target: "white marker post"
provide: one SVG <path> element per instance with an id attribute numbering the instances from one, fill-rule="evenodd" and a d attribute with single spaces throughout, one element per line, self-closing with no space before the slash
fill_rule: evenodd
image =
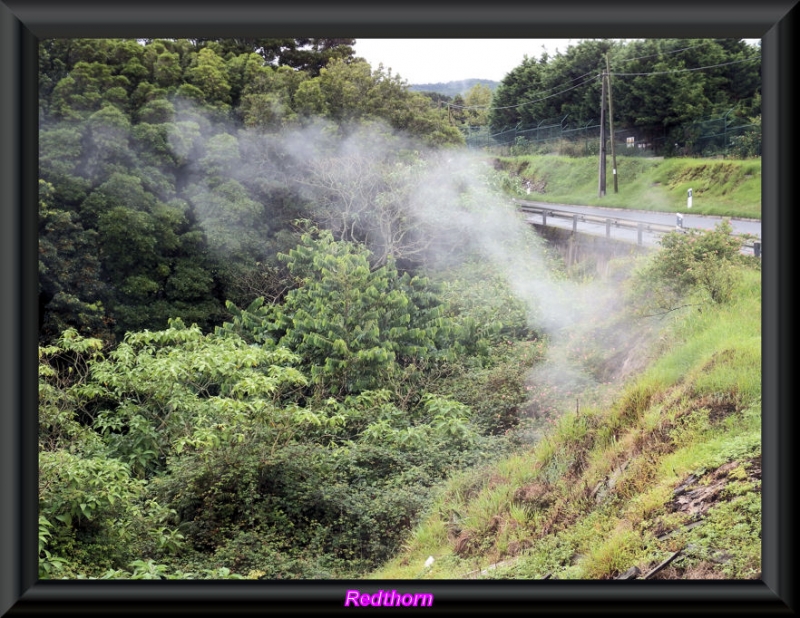
<path id="1" fill-rule="evenodd" d="M 687 204 L 687 208 L 689 208 L 689 210 L 692 206 L 692 190 L 690 187 L 688 190 Z"/>

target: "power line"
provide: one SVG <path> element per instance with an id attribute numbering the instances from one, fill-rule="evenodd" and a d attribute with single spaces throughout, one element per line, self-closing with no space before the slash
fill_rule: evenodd
<path id="1" fill-rule="evenodd" d="M 464 106 L 448 103 L 448 114 L 452 108 L 467 110 L 475 109 L 498 110 L 505 110 L 516 109 L 523 106 L 543 101 L 560 95 L 580 87 L 586 84 L 603 77 L 601 73 L 571 87 L 538 99 L 531 99 L 514 105 L 497 107 L 492 107 L 491 105 L 475 106 Z M 615 76 L 621 77 L 632 76 L 639 76 L 662 75 L 676 73 L 696 71 L 760 60 L 761 56 L 760 55 L 744 59 L 700 67 L 677 69 L 666 71 L 628 73 L 620 72 L 607 72 L 608 77 Z M 565 83 L 570 83 L 594 73 L 590 72 L 569 81 Z M 700 46 L 700 45 L 675 50 L 675 53 Z M 549 92 L 559 87 L 556 86 L 542 92 Z"/>
<path id="2" fill-rule="evenodd" d="M 719 64 L 687 69 L 680 69 L 658 72 L 625 73 L 621 72 L 610 72 L 609 75 L 622 76 L 641 76 L 700 70 L 708 68 L 713 68 L 760 59 L 760 55 L 752 58 L 738 60 Z M 496 107 L 489 105 L 466 106 L 450 103 L 448 105 L 453 108 L 468 110 L 475 109 L 489 109 L 500 110 L 513 109 L 531 103 L 542 101 L 562 93 L 567 92 L 584 84 L 592 80 L 587 80 L 572 88 L 566 89 L 547 97 L 536 99 L 532 99 L 512 106 Z M 638 60 L 652 57 L 669 55 L 689 50 L 695 49 L 714 42 L 714 40 L 705 40 L 698 44 L 677 49 L 631 58 L 621 59 L 620 62 L 626 63 Z M 591 71 L 564 83 L 567 84 L 574 82 L 594 73 L 594 71 Z M 556 86 L 541 92 L 544 93 L 554 90 L 561 86 Z M 594 79 L 600 78 L 601 74 L 597 74 Z"/>
<path id="3" fill-rule="evenodd" d="M 721 39 L 707 39 L 698 44 L 668 51 L 661 51 L 657 53 L 631 58 L 620 58 L 619 62 L 625 63 L 658 56 L 664 56 L 698 48 L 704 45 L 714 43 L 718 43 Z"/>
<path id="4" fill-rule="evenodd" d="M 598 74 L 593 77 L 573 86 L 547 96 L 536 99 L 532 99 L 513 105 L 508 106 L 494 107 L 490 105 L 472 106 L 464 106 L 451 103 L 448 103 L 448 108 L 454 108 L 468 110 L 475 109 L 498 110 L 504 110 L 515 109 L 530 104 L 546 100 L 575 89 L 588 83 L 601 78 L 601 74 Z M 612 76 L 641 76 L 660 75 L 684 72 L 690 72 L 760 60 L 761 55 L 750 58 L 699 67 L 678 69 L 665 71 L 628 73 L 624 72 L 614 72 L 608 73 Z M 591 72 L 565 82 L 569 83 L 590 75 Z M 560 86 L 556 86 L 541 92 L 549 92 Z"/>
<path id="5" fill-rule="evenodd" d="M 760 60 L 760 55 L 750 58 L 744 59 L 718 64 L 692 68 L 674 69 L 674 70 L 650 72 L 622 73 L 615 72 L 611 74 L 614 76 L 640 76 L 659 75 L 683 72 L 695 71 L 707 69 L 753 61 L 754 60 Z"/>

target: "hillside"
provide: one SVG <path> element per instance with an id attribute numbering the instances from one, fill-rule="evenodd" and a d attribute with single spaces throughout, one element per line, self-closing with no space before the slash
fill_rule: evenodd
<path id="1" fill-rule="evenodd" d="M 409 90 L 420 92 L 433 92 L 447 96 L 453 97 L 460 94 L 462 96 L 477 84 L 482 84 L 489 87 L 493 92 L 497 87 L 499 82 L 493 80 L 472 78 L 472 79 L 459 80 L 455 81 L 419 84 L 413 84 L 409 86 Z"/>
<path id="2" fill-rule="evenodd" d="M 761 433 L 760 272 L 741 270 L 729 304 L 685 307 L 656 320 L 660 330 L 645 352 L 646 369 L 613 383 L 613 394 L 602 399 L 585 392 L 563 399 L 561 417 L 553 420 L 539 442 L 493 465 L 466 472 L 450 481 L 406 543 L 403 552 L 369 577 L 377 579 L 425 578 L 582 579 L 642 578 L 719 579 L 759 578 L 761 567 Z M 624 363 L 605 342 L 612 327 L 608 325 L 584 340 L 583 364 L 598 373 Z M 644 318 L 629 324 L 630 330 L 642 330 Z M 424 565 L 429 556 L 435 559 L 429 568 Z"/>
<path id="3" fill-rule="evenodd" d="M 549 155 L 499 156 L 493 161 L 496 168 L 508 172 L 511 180 L 508 190 L 519 197 L 525 196 L 525 182 L 531 181 L 531 199 L 549 202 L 579 204 L 646 210 L 740 217 L 761 219 L 761 160 L 720 160 L 716 159 L 617 157 L 618 184 L 619 192 L 614 194 L 611 158 L 607 160 L 607 191 L 604 197 L 598 197 L 598 158 Z M 690 187 L 694 193 L 691 212 L 687 208 L 687 191 Z"/>
<path id="4" fill-rule="evenodd" d="M 596 160 L 530 156 L 500 160 L 495 169 L 484 153 L 467 148 L 459 126 L 485 125 L 473 111 L 407 89 L 405 81 L 352 57 L 347 39 L 306 41 L 253 40 L 42 40 L 39 45 L 38 348 L 38 566 L 41 579 L 357 579 L 380 568 L 413 578 L 417 550 L 437 561 L 429 575 L 461 577 L 506 559 L 508 576 L 610 577 L 634 564 L 644 571 L 667 552 L 704 546 L 736 555 L 727 562 L 712 552 L 693 554 L 700 563 L 672 562 L 682 578 L 721 559 L 722 573 L 745 579 L 757 571 L 760 358 L 759 260 L 742 255 L 728 228 L 667 234 L 663 252 L 593 263 L 566 260 L 530 226 L 511 199 L 528 181 L 545 200 L 592 200 Z M 692 183 L 697 210 L 760 211 L 758 162 L 620 160 L 622 203 L 671 206 Z M 691 513 L 669 507 L 674 488 L 720 479 L 725 472 L 729 501 L 695 511 L 709 523 L 689 529 Z M 717 532 L 714 513 L 722 513 L 721 540 L 703 541 Z M 601 567 L 597 551 L 621 554 Z M 475 86 L 465 100 L 489 95 Z"/>

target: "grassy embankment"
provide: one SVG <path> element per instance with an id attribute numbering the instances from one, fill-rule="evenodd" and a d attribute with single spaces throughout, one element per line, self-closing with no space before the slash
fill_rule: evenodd
<path id="1" fill-rule="evenodd" d="M 622 384 L 614 403 L 566 411 L 548 435 L 527 449 L 484 469 L 466 471 L 446 485 L 408 540 L 402 552 L 368 578 L 385 579 L 426 578 L 516 578 L 595 579 L 614 578 L 635 566 L 643 577 L 673 554 L 675 559 L 653 578 L 754 578 L 759 576 L 761 543 L 761 295 L 759 271 L 744 269 L 730 303 L 675 310 L 647 369 Z M 424 566 L 429 555 L 436 559 L 430 568 Z"/>
<path id="2" fill-rule="evenodd" d="M 512 194 L 520 198 L 555 203 L 595 205 L 630 209 L 687 213 L 761 219 L 761 160 L 724 160 L 675 158 L 671 159 L 653 159 L 617 156 L 619 193 L 614 193 L 611 157 L 607 161 L 606 196 L 598 198 L 598 159 L 594 157 L 575 158 L 551 155 L 528 155 L 511 157 L 497 157 L 496 164 L 499 168 L 508 171 L 513 180 Z M 693 203 L 690 211 L 687 207 L 687 192 L 690 187 L 693 191 Z M 530 181 L 533 187 L 529 196 L 523 189 L 525 181 Z"/>

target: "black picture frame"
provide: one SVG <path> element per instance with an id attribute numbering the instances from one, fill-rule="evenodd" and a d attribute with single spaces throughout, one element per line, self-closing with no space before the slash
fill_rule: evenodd
<path id="1" fill-rule="evenodd" d="M 798 145 L 796 101 L 791 86 L 795 76 L 799 13 L 794 0 L 731 3 L 717 0 L 597 3 L 586 1 L 466 4 L 426 2 L 356 4 L 243 2 L 239 0 L 203 4 L 166 0 L 57 2 L 41 0 L 0 0 L 0 265 L 1 273 L 0 380 L 0 565 L 0 615 L 139 614 L 154 612 L 197 614 L 347 612 L 343 605 L 347 589 L 434 593 L 434 607 L 415 610 L 431 613 L 530 613 L 536 615 L 639 613 L 678 614 L 686 611 L 727 614 L 795 613 L 793 564 L 794 514 L 790 497 L 794 488 L 794 411 L 791 406 L 791 345 L 794 339 L 791 241 L 797 207 L 793 150 Z M 232 36 L 318 36 L 410 38 L 680 38 L 729 37 L 762 39 L 763 112 L 762 200 L 763 274 L 763 469 L 762 579 L 729 581 L 340 581 L 162 581 L 37 581 L 36 527 L 37 415 L 37 136 L 37 39 L 60 37 L 223 37 Z"/>

